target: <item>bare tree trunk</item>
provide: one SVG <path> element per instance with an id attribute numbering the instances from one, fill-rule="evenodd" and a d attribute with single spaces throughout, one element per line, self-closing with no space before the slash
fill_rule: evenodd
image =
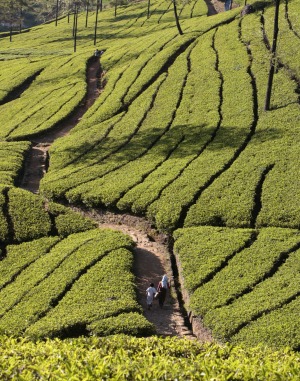
<path id="1" fill-rule="evenodd" d="M 89 7 L 89 0 L 87 0 L 86 3 L 86 20 L 85 27 L 89 26 L 88 25 L 88 21 Z"/>
<path id="2" fill-rule="evenodd" d="M 12 21 L 10 24 L 10 42 L 12 42 L 12 28 L 13 30 Z"/>
<path id="3" fill-rule="evenodd" d="M 78 7 L 76 4 L 75 8 L 75 12 L 74 14 L 75 20 L 74 18 L 75 23 L 74 30 L 74 52 L 76 52 L 77 42 L 77 27 L 78 11 Z"/>
<path id="4" fill-rule="evenodd" d="M 148 20 L 150 16 L 150 0 L 148 0 L 148 4 L 147 15 Z"/>
<path id="5" fill-rule="evenodd" d="M 100 4 L 99 2 L 100 6 L 100 12 L 102 12 L 103 8 L 103 4 L 102 0 L 100 0 Z"/>
<path id="6" fill-rule="evenodd" d="M 68 24 L 70 21 L 70 0 L 68 2 Z"/>
<path id="7" fill-rule="evenodd" d="M 114 16 L 116 17 L 117 15 L 117 0 L 115 0 Z"/>
<path id="8" fill-rule="evenodd" d="M 175 19 L 177 28 L 180 35 L 183 35 L 183 32 L 180 25 L 179 21 L 178 12 L 177 14 L 176 0 L 172 0 L 173 4 L 174 12 Z"/>
<path id="9" fill-rule="evenodd" d="M 75 8 L 73 12 L 73 28 L 72 35 L 74 38 L 75 34 L 75 30 L 76 18 L 76 5 Z"/>
<path id="10" fill-rule="evenodd" d="M 270 103 L 272 91 L 273 77 L 274 77 L 276 60 L 276 55 L 277 41 L 279 28 L 278 25 L 279 12 L 280 0 L 275 0 L 275 9 L 274 24 L 273 39 L 271 51 L 270 67 L 266 94 L 265 105 L 264 110 L 266 111 L 270 110 Z"/>
<path id="11" fill-rule="evenodd" d="M 98 16 L 99 4 L 99 0 L 97 0 L 96 11 L 95 27 L 94 30 L 94 45 L 96 45 L 97 39 L 97 32 Z"/>
<path id="12" fill-rule="evenodd" d="M 59 0 L 56 0 L 56 5 L 55 20 L 55 26 L 57 26 L 58 20 L 58 10 Z"/>

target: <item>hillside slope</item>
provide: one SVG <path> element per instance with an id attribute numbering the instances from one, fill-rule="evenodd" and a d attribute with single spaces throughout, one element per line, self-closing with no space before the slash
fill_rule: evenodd
<path id="1" fill-rule="evenodd" d="M 297 18 L 298 0 L 290 0 L 280 6 L 280 39 L 270 112 L 263 109 L 269 67 L 274 9 L 270 2 L 254 3 L 255 13 L 241 17 L 240 8 L 208 17 L 205 3 L 198 1 L 187 4 L 180 9 L 180 20 L 184 35 L 178 35 L 170 3 L 158 2 L 151 3 L 151 15 L 147 19 L 147 7 L 143 2 L 118 9 L 116 17 L 111 9 L 100 14 L 97 41 L 97 47 L 105 52 L 100 59 L 103 72 L 101 83 L 105 87 L 100 96 L 68 136 L 59 139 L 51 146 L 49 168 L 40 185 L 40 193 L 49 199 L 95 208 L 99 207 L 146 216 L 160 231 L 168 233 L 174 245 L 186 306 L 195 322 L 201 318 L 218 339 L 251 344 L 265 343 L 278 346 L 290 345 L 298 350 L 300 344 L 299 327 L 300 194 L 298 166 L 299 142 L 300 27 Z M 12 45 L 3 38 L 0 63 L 1 73 L 1 137 L 4 142 L 32 140 L 55 128 L 60 121 L 68 117 L 84 99 L 86 88 L 85 67 L 93 52 L 94 13 L 90 15 L 88 28 L 84 27 L 84 14 L 78 17 L 77 50 L 73 53 L 72 24 L 63 18 L 57 27 L 51 24 L 35 28 L 25 35 L 15 36 Z M 19 98 L 7 102 L 7 96 L 28 79 L 32 81 Z"/>

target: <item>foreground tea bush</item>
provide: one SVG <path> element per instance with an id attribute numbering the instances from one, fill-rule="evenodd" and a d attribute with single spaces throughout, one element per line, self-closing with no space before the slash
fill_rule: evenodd
<path id="1" fill-rule="evenodd" d="M 62 341 L 57 339 L 34 343 L 26 339 L 19 340 L 4 336 L 0 337 L 0 375 L 2 380 L 105 380 L 216 380 L 220 381 L 231 380 L 241 380 L 245 381 L 256 380 L 270 381 L 275 380 L 298 380 L 300 369 L 300 359 L 298 354 L 288 350 L 276 352 L 260 347 L 251 349 L 213 344 L 205 345 L 182 339 L 171 338 L 161 339 L 156 337 L 140 339 L 119 335 L 100 339 L 95 337 L 72 339 Z"/>
<path id="2" fill-rule="evenodd" d="M 23 163 L 25 154 L 27 153 L 30 147 L 30 142 L 6 142 L 2 141 L 4 142 L 0 142 L 0 184 L 13 185 L 17 178 L 20 173 Z"/>
<path id="3" fill-rule="evenodd" d="M 154 334 L 154 327 L 141 315 L 142 307 L 137 303 L 134 276 L 131 272 L 133 261 L 133 256 L 130 250 L 133 244 L 130 238 L 121 233 L 108 229 L 95 229 L 80 233 L 73 234 L 60 241 L 58 237 L 46 238 L 19 245 L 8 245 L 6 257 L 1 261 L 0 272 L 2 276 L 2 282 L 0 286 L 0 329 L 2 333 L 8 333 L 15 336 L 22 335 L 38 338 L 51 337 L 66 337 L 96 332 L 100 335 L 115 333 L 128 333 L 140 336 Z M 109 324 L 112 317 L 118 317 L 113 324 Z"/>
<path id="4" fill-rule="evenodd" d="M 49 235 L 65 236 L 74 233 L 93 229 L 96 225 L 93 221 L 61 205 L 53 203 L 47 203 L 39 196 L 31 193 L 25 190 L 13 187 L 8 187 L 3 185 L 0 189 L 0 204 L 1 208 L 0 217 L 0 244 L 7 243 L 29 241 Z"/>
<path id="5" fill-rule="evenodd" d="M 93 333 L 101 336 L 116 333 L 124 333 L 139 336 L 147 336 L 155 333 L 155 329 L 142 314 L 142 307 L 137 303 L 135 279 L 132 273 L 133 259 L 133 242 L 129 237 L 119 232 L 108 229 L 95 229 L 96 223 L 61 205 L 45 201 L 39 196 L 18 188 L 2 186 L 0 197 L 1 212 L 0 217 L 0 243 L 1 247 L 0 276 L 0 332 L 18 336 L 30 336 L 35 338 L 56 337 L 65 337 Z"/>

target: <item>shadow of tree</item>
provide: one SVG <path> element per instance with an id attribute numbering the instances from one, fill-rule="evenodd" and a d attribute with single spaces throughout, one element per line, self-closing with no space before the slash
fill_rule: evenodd
<path id="1" fill-rule="evenodd" d="M 100 163 L 105 159 L 116 165 L 121 162 L 133 160 L 146 154 L 152 149 L 155 149 L 155 156 L 161 156 L 162 160 L 172 152 L 172 158 L 180 158 L 189 157 L 205 148 L 210 151 L 220 152 L 228 147 L 237 148 L 243 144 L 249 132 L 238 127 L 230 126 L 222 126 L 217 133 L 215 138 L 213 138 L 216 131 L 215 127 L 203 125 L 197 125 L 177 125 L 172 127 L 169 131 L 165 132 L 161 129 L 154 127 L 145 131 L 141 130 L 126 141 L 122 138 L 108 134 L 108 136 L 99 140 L 97 144 L 87 140 L 76 140 L 77 133 L 71 135 L 62 143 L 58 155 L 67 157 L 74 165 L 77 161 L 81 166 L 92 166 L 93 164 Z M 264 130 L 257 130 L 255 134 L 256 140 L 252 143 L 257 145 L 261 141 L 281 139 L 282 135 L 282 131 L 275 127 Z M 115 147 L 111 149 L 104 151 L 104 147 Z M 74 147 L 70 143 L 74 140 Z M 91 162 L 91 155 L 95 157 Z"/>

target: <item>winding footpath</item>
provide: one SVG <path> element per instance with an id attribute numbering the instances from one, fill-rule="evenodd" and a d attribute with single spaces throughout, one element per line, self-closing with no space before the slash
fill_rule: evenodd
<path id="1" fill-rule="evenodd" d="M 88 65 L 86 74 L 87 82 L 87 93 L 82 103 L 64 120 L 59 123 L 50 131 L 36 137 L 32 143 L 32 147 L 26 160 L 24 174 L 19 185 L 22 188 L 30 191 L 37 194 L 39 190 L 39 185 L 41 180 L 47 171 L 49 162 L 48 151 L 51 145 L 55 140 L 68 134 L 70 130 L 76 126 L 86 112 L 93 104 L 100 94 L 100 89 L 99 82 L 101 71 L 100 62 L 98 58 L 97 60 L 91 60 Z"/>
<path id="2" fill-rule="evenodd" d="M 168 237 L 157 232 L 146 219 L 140 217 L 127 214 L 116 214 L 98 209 L 91 210 L 73 206 L 72 209 L 87 217 L 91 218 L 98 223 L 99 228 L 108 228 L 120 231 L 130 236 L 135 243 L 134 254 L 134 273 L 136 277 L 136 281 L 138 302 L 142 305 L 145 317 L 154 324 L 158 335 L 167 336 L 184 336 L 192 339 L 196 338 L 189 326 L 187 317 L 178 302 L 171 264 L 170 254 L 168 250 Z M 151 282 L 157 285 L 165 273 L 168 275 L 171 285 L 170 291 L 167 296 L 163 309 L 159 307 L 158 302 L 155 301 L 151 310 L 148 310 L 146 304 L 146 295 L 145 291 Z M 203 337 L 196 337 L 203 342 L 212 341 L 209 333 L 203 330 Z"/>

